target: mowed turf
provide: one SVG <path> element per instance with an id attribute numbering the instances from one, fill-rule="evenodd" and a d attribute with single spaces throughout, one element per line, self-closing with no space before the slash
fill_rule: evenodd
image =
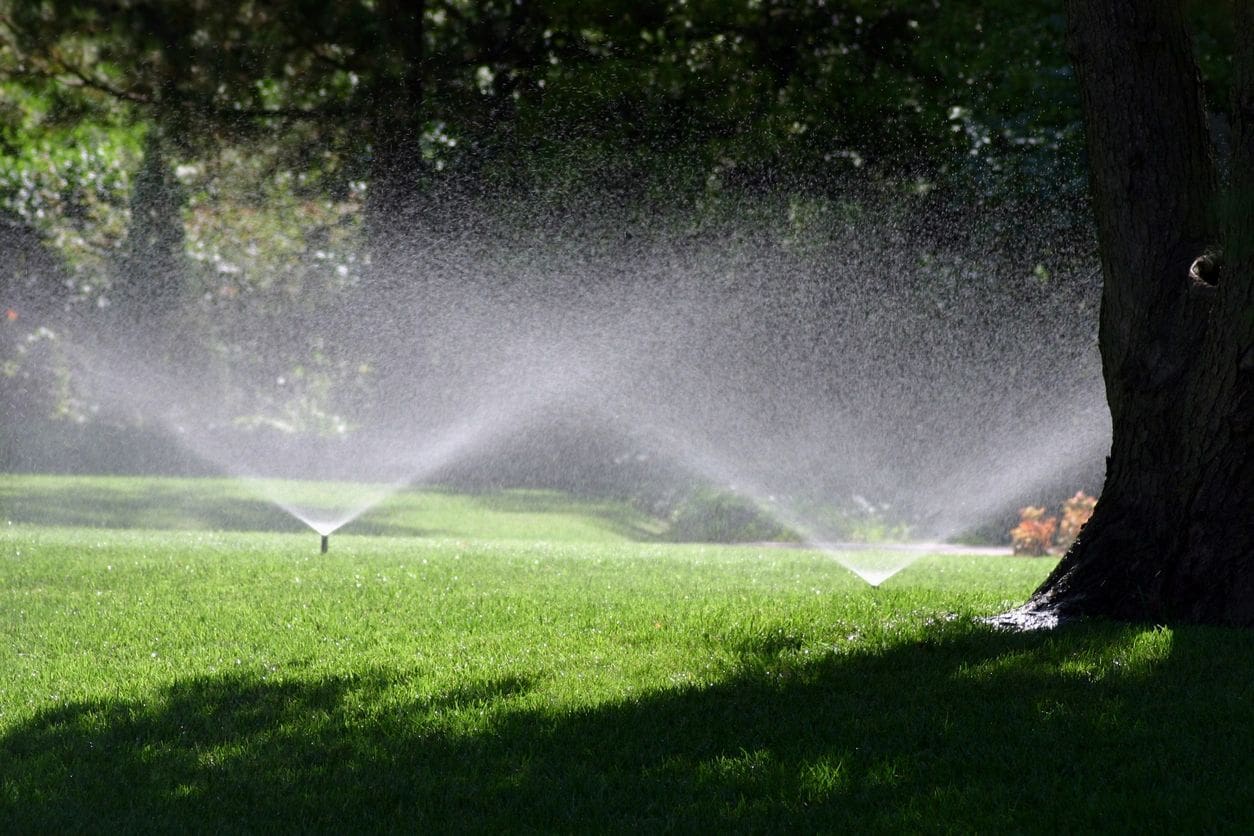
<path id="1" fill-rule="evenodd" d="M 1254 823 L 1254 637 L 1242 631 L 1091 624 L 1030 636 L 994 632 L 975 620 L 1025 598 L 1051 564 L 1013 557 L 928 557 L 874 590 L 816 551 L 632 542 L 631 513 L 547 496 L 548 510 L 508 510 L 532 539 L 516 537 L 500 518 L 483 536 L 333 536 L 331 554 L 319 556 L 312 532 L 164 530 L 25 522 L 1 489 L 0 521 L 15 520 L 0 532 L 0 829 L 7 831 L 725 831 L 1249 831 Z M 108 497 L 109 485 L 79 484 Z"/>
<path id="2" fill-rule="evenodd" d="M 0 474 L 0 523 L 6 520 L 52 526 L 88 526 L 105 528 L 304 532 L 315 538 L 306 525 L 274 504 L 266 491 L 280 480 L 212 478 L 194 479 Z M 582 498 L 545 490 L 504 490 L 467 494 L 438 489 L 412 489 L 396 492 L 349 524 L 347 532 L 357 534 L 540 540 L 547 542 L 618 542 L 653 539 L 665 532 L 665 523 L 619 502 Z M 335 500 L 335 483 L 287 483 L 290 487 L 277 493 L 297 495 L 302 501 Z"/>

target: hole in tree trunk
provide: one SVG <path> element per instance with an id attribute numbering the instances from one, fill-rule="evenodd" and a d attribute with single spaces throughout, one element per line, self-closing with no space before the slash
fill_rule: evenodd
<path id="1" fill-rule="evenodd" d="M 1193 261 L 1189 269 L 1189 277 L 1192 287 L 1199 289 L 1215 289 L 1219 283 L 1221 262 L 1218 255 L 1214 253 L 1204 253 Z"/>

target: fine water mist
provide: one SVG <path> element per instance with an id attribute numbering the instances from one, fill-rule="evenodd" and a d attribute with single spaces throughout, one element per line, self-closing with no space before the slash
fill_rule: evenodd
<path id="1" fill-rule="evenodd" d="M 189 300 L 190 314 L 164 325 L 80 331 L 70 346 L 81 387 L 100 407 L 158 427 L 213 467 L 249 481 L 255 490 L 326 536 L 409 483 L 441 480 L 468 459 L 516 473 L 521 462 L 546 458 L 545 428 L 560 420 L 616 433 L 622 450 L 661 460 L 707 484 L 739 495 L 876 586 L 937 543 L 949 541 L 1061 485 L 1072 486 L 1102 460 L 1109 433 L 1096 346 L 1096 276 L 1082 251 L 1033 234 L 1033 219 L 958 214 L 939 218 L 878 198 L 855 204 L 817 201 L 800 211 L 795 198 L 748 198 L 718 213 L 604 207 L 586 195 L 528 204 L 472 202 L 446 208 L 443 223 L 387 243 L 386 258 L 361 259 L 337 281 L 254 307 L 247 298 Z M 613 468 L 594 457 L 548 464 L 569 469 Z M 877 549 L 846 545 L 855 540 L 878 540 Z"/>

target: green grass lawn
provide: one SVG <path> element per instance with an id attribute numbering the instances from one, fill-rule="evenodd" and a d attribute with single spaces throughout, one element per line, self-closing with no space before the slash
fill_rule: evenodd
<path id="1" fill-rule="evenodd" d="M 478 497 L 411 493 L 333 537 L 331 554 L 319 556 L 316 536 L 258 516 L 221 521 L 252 505 L 228 483 L 4 477 L 0 479 L 0 823 L 2 831 L 657 831 L 1250 831 L 1254 817 L 1254 634 L 1238 631 L 1090 624 L 1030 636 L 993 632 L 974 620 L 1022 600 L 1049 569 L 1048 561 L 994 557 L 930 556 L 873 590 L 820 553 L 802 550 L 655 544 L 650 521 L 621 508 L 532 493 Z M 164 510 L 160 497 L 186 497 L 189 509 Z"/>
<path id="2" fill-rule="evenodd" d="M 107 528 L 306 532 L 311 538 L 316 536 L 303 524 L 265 497 L 264 482 L 230 479 L 149 479 L 129 477 L 77 477 L 0 474 L 0 522 L 7 520 L 53 526 L 87 526 Z M 510 490 L 461 495 L 437 489 L 409 489 L 393 495 L 344 528 L 346 533 L 454 538 L 543 540 L 549 542 L 619 542 L 654 539 L 664 532 L 665 524 L 621 503 L 580 498 L 543 490 Z"/>

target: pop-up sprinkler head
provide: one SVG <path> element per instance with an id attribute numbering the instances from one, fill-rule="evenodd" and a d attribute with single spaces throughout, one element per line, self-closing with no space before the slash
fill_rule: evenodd
<path id="1" fill-rule="evenodd" d="M 329 545 L 329 535 L 321 535 L 321 553 L 325 555 L 328 551 Z"/>

